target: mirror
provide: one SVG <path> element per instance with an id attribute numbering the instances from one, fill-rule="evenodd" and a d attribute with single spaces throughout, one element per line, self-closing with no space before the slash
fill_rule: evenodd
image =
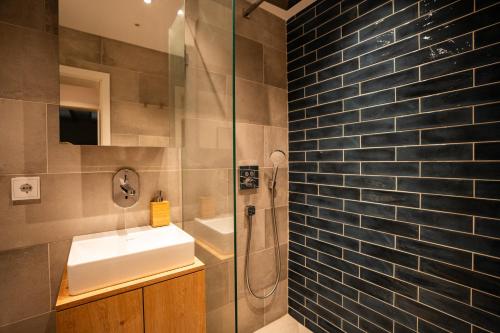
<path id="1" fill-rule="evenodd" d="M 185 81 L 184 42 L 184 0 L 59 0 L 59 42 L 60 86 L 59 133 L 60 142 L 64 144 L 83 145 L 169 147 L 176 146 L 176 114 L 182 111 Z"/>

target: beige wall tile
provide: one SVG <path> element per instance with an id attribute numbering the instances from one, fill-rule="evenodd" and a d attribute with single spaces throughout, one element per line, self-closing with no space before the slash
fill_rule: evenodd
<path id="1" fill-rule="evenodd" d="M 64 271 L 66 268 L 68 258 L 71 245 L 71 239 L 66 240 L 58 241 L 48 244 L 49 250 L 49 255 L 50 267 L 49 265 L 51 292 L 51 305 L 53 311 L 55 306 L 61 283 Z"/>
<path id="2" fill-rule="evenodd" d="M 263 295 L 267 289 L 273 286 L 276 279 L 276 272 L 275 253 L 274 248 L 270 248 L 259 251 L 250 254 L 249 278 L 252 289 L 255 292 L 259 295 Z M 238 299 L 246 298 L 252 300 L 256 300 L 249 292 L 246 285 L 244 272 L 245 264 L 245 257 L 243 252 L 242 255 L 238 257 Z M 285 280 L 287 277 L 287 260 L 288 256 L 287 251 L 288 245 L 283 243 L 280 247 L 281 263 L 280 280 Z"/>
<path id="3" fill-rule="evenodd" d="M 280 318 L 285 315 L 288 311 L 288 280 L 285 279 L 280 281 L 277 289 L 275 293 L 269 298 L 265 300 L 265 307 L 264 320 L 266 325 Z"/>
<path id="4" fill-rule="evenodd" d="M 23 85 L 23 99 L 31 101 L 41 101 L 49 103 L 59 103 L 59 80 L 58 43 L 58 39 L 56 35 L 25 29 L 23 32 L 23 63 L 21 74 L 18 67 L 17 72 L 22 75 Z"/>
<path id="5" fill-rule="evenodd" d="M 169 58 L 167 54 L 157 51 L 148 49 L 114 40 L 103 38 L 102 41 L 102 48 L 103 52 L 102 57 L 102 63 L 106 65 L 120 67 L 155 74 L 168 75 L 169 67 Z"/>
<path id="6" fill-rule="evenodd" d="M 229 296 L 233 291 L 232 284 L 229 279 L 230 275 L 229 270 L 230 268 L 227 262 L 223 262 L 216 265 L 207 266 L 206 271 L 206 298 L 207 302 L 206 306 L 207 312 L 209 312 L 225 305 L 229 303 Z"/>
<path id="7" fill-rule="evenodd" d="M 264 165 L 268 167 L 272 167 L 273 165 L 270 159 L 271 153 L 276 150 L 282 150 L 286 155 L 286 160 L 278 167 L 287 167 L 288 161 L 288 128 L 264 126 Z"/>
<path id="8" fill-rule="evenodd" d="M 236 78 L 236 86 L 235 90 L 236 96 L 236 116 L 237 122 L 253 123 L 255 124 L 270 125 L 270 121 L 268 97 L 266 86 L 259 83 L 243 79 Z"/>
<path id="9" fill-rule="evenodd" d="M 231 333 L 235 332 L 235 325 L 234 321 L 235 315 L 235 303 L 229 303 L 214 310 L 207 312 L 207 332 L 227 333 Z"/>
<path id="10" fill-rule="evenodd" d="M 236 72 L 236 76 L 253 81 L 259 82 L 263 82 L 263 46 L 259 43 L 247 38 L 237 35 L 236 36 Z"/>
<path id="11" fill-rule="evenodd" d="M 250 19 L 246 19 L 241 15 L 236 15 L 236 32 L 240 35 L 259 42 L 265 45 L 271 46 L 281 51 L 286 52 L 286 25 L 285 21 L 258 7 L 252 14 Z M 248 7 L 248 2 L 244 0 L 238 0 L 236 3 L 236 13 L 242 13 L 244 9 Z"/>
<path id="12" fill-rule="evenodd" d="M 269 298 L 265 300 L 261 300 L 253 297 L 247 289 L 245 282 L 244 271 L 245 256 L 238 257 L 238 313 L 239 329 L 248 332 L 252 332 L 286 312 L 287 306 L 287 292 L 286 288 L 287 274 L 287 244 L 283 244 L 280 248 L 281 252 L 281 277 L 276 292 Z M 260 295 L 270 291 L 274 283 L 276 276 L 273 249 L 268 249 L 251 254 L 250 259 L 250 281 L 253 291 Z"/>
<path id="13" fill-rule="evenodd" d="M 252 333 L 256 330 L 264 325 L 264 301 L 253 298 L 242 298 L 238 300 L 238 333 Z"/>
<path id="14" fill-rule="evenodd" d="M 243 123 L 236 123 L 236 159 L 237 165 L 247 165 L 252 164 L 263 165 L 264 153 L 264 127 L 260 125 L 247 124 Z"/>
<path id="15" fill-rule="evenodd" d="M 228 183 L 229 182 L 227 169 L 210 169 L 206 170 L 200 169 L 187 169 L 182 171 L 183 183 L 183 217 L 185 221 L 189 221 L 200 215 L 199 212 L 200 197 L 212 197 L 215 201 L 217 214 L 221 214 L 228 213 L 230 208 L 229 202 Z"/>
<path id="16" fill-rule="evenodd" d="M 168 147 L 170 144 L 170 137 L 168 136 L 161 136 L 143 135 L 139 135 L 138 138 L 138 146 L 145 147 Z"/>
<path id="17" fill-rule="evenodd" d="M 46 1 L 34 0 L 26 0 L 22 1 L 16 0 L 2 0 L 0 3 L 0 20 L 11 24 L 53 33 L 57 32 L 57 10 L 54 11 L 54 3 L 57 7 L 57 1 L 53 0 Z"/>
<path id="18" fill-rule="evenodd" d="M 186 2 L 186 15 L 189 20 L 194 20 L 206 22 L 231 32 L 232 24 L 232 7 L 231 0 L 190 0 Z"/>
<path id="19" fill-rule="evenodd" d="M 236 78 L 236 112 L 237 122 L 245 122 L 266 125 L 278 126 L 287 128 L 287 95 L 286 90 L 242 79 Z"/>
<path id="20" fill-rule="evenodd" d="M 288 128 L 288 118 L 287 91 L 283 89 L 271 86 L 267 86 L 267 93 L 268 97 L 267 102 L 269 113 L 270 125 Z"/>
<path id="21" fill-rule="evenodd" d="M 250 253 L 254 253 L 263 250 L 266 246 L 266 215 L 265 210 L 261 209 L 257 209 L 255 214 L 252 218 L 252 237 L 251 242 Z M 236 231 L 237 239 L 237 254 L 242 255 L 246 254 L 246 250 L 249 228 L 249 220 L 244 212 L 239 212 L 237 218 L 237 233 Z"/>
<path id="22" fill-rule="evenodd" d="M 70 238 L 74 235 L 80 235 L 100 232 L 114 230 L 125 227 L 123 214 L 108 214 L 97 216 L 98 215 L 68 218 L 63 218 L 56 220 L 44 221 L 33 223 L 19 218 L 16 223 L 11 223 L 1 226 L 3 232 L 0 238 L 2 242 L 0 250 L 5 250 L 27 245 L 32 244 L 40 244 L 46 242 L 54 241 L 66 238 Z"/>
<path id="23" fill-rule="evenodd" d="M 276 207 L 276 217 L 279 243 L 280 245 L 288 243 L 288 206 Z M 265 209 L 265 247 L 270 248 L 274 247 L 274 229 L 272 219 L 272 214 L 271 209 Z"/>
<path id="24" fill-rule="evenodd" d="M 140 102 L 140 73 L 135 71 L 115 67 L 100 65 L 98 67 L 100 71 L 106 72 L 110 74 L 110 85 L 111 99 L 119 101 Z"/>
<path id="25" fill-rule="evenodd" d="M 228 121 L 222 121 L 203 119 L 183 119 L 183 136 L 182 163 L 182 167 L 188 169 L 211 168 L 228 168 L 232 167 L 232 123 Z M 228 133 L 231 140 L 227 143 Z"/>
<path id="26" fill-rule="evenodd" d="M 111 137 L 111 145 L 113 146 L 130 147 L 134 147 L 139 145 L 139 135 L 118 134 L 112 134 Z"/>
<path id="27" fill-rule="evenodd" d="M 280 247 L 280 252 L 282 257 L 281 262 L 281 274 L 280 281 L 288 280 L 288 259 L 289 249 L 288 242 L 285 244 L 281 244 Z"/>
<path id="28" fill-rule="evenodd" d="M 278 50 L 272 47 L 264 46 L 264 83 L 284 89 L 287 89 L 287 78 L 286 53 Z"/>
<path id="29" fill-rule="evenodd" d="M 82 171 L 115 171 L 119 168 L 126 166 L 138 170 L 170 170 L 179 169 L 179 150 L 175 148 L 125 147 L 109 147 L 87 146 L 81 146 L 81 165 Z"/>
<path id="30" fill-rule="evenodd" d="M 171 207 L 176 207 L 180 206 L 182 200 L 180 191 L 181 187 L 181 170 L 174 170 L 176 171 L 148 172 L 139 172 L 141 187 L 141 197 L 135 206 L 128 209 L 132 211 L 136 209 L 146 209 L 149 213 L 149 204 L 151 200 L 157 192 L 160 189 L 163 193 L 164 198 L 170 202 Z"/>
<path id="31" fill-rule="evenodd" d="M 0 97 L 6 98 L 19 99 L 23 98 L 23 82 L 22 78 L 23 54 L 23 30 L 17 27 L 2 23 L 0 23 L 0 51 L 0 63 L 2 64 L 0 67 Z"/>
<path id="32" fill-rule="evenodd" d="M 166 75 L 156 75 L 141 73 L 139 79 L 139 99 L 140 103 L 157 105 L 166 107 L 169 106 L 169 77 Z"/>
<path id="33" fill-rule="evenodd" d="M 46 172 L 47 168 L 46 137 L 46 104 L 0 99 L 0 117 L 2 120 L 0 124 L 0 157 L 0 174 L 29 173 L 35 173 Z"/>
<path id="34" fill-rule="evenodd" d="M 55 311 L 53 312 L 45 313 L 38 316 L 29 318 L 9 325 L 0 327 L 0 333 L 56 333 L 55 315 Z"/>
<path id="35" fill-rule="evenodd" d="M 217 120 L 223 120 L 230 121 L 232 118 L 232 109 L 228 106 L 227 101 L 228 97 L 226 93 L 226 76 L 219 74 L 196 69 L 188 68 L 186 75 L 187 95 L 185 112 L 184 116 L 187 118 L 195 118 Z M 229 77 L 227 80 L 230 81 Z"/>
<path id="36" fill-rule="evenodd" d="M 186 24 L 187 34 L 186 51 L 188 55 L 188 68 L 199 69 L 215 73 L 231 75 L 232 71 L 232 41 L 231 26 L 222 28 L 215 23 L 203 21 L 194 21 L 187 19 Z"/>
<path id="37" fill-rule="evenodd" d="M 2 287 L 0 289 L 0 326 L 18 321 L 33 316 L 50 311 L 49 272 L 48 251 L 47 244 L 3 252 L 0 253 L 0 282 Z"/>
<path id="38" fill-rule="evenodd" d="M 52 34 L 46 33 L 40 31 L 17 27 L 8 24 L 0 23 L 0 60 L 2 64 L 0 67 L 0 97 L 15 99 L 23 99 L 29 101 L 54 102 L 58 102 L 59 96 L 58 64 L 57 45 L 57 36 Z"/>
<path id="39" fill-rule="evenodd" d="M 111 101 L 111 133 L 116 134 L 134 134 L 168 136 L 169 134 L 169 130 L 170 112 L 168 106 L 160 107 L 153 105 L 147 105 L 136 103 L 117 101 Z"/>
<path id="40" fill-rule="evenodd" d="M 101 43 L 102 45 L 101 37 L 65 27 L 60 27 L 59 32 L 59 60 L 61 64 L 74 66 L 82 61 L 97 64 L 101 64 Z"/>

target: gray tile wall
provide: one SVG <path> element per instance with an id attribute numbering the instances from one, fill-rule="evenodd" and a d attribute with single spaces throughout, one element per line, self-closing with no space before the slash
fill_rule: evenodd
<path id="1" fill-rule="evenodd" d="M 58 144 L 57 106 L 59 98 L 57 0 L 5 0 L 0 3 L 0 118 L 0 249 L 0 332 L 54 332 L 53 307 L 69 249 L 70 239 L 75 235 L 116 229 L 148 223 L 149 206 L 148 202 L 153 192 L 160 188 L 164 190 L 173 207 L 174 220 L 179 222 L 181 217 L 179 149 L 153 148 L 81 147 Z M 141 175 L 142 195 L 139 204 L 126 212 L 114 206 L 111 197 L 111 177 L 117 169 L 125 166 L 134 167 Z M 41 202 L 23 205 L 13 205 L 10 198 L 10 178 L 19 175 L 35 175 L 41 177 Z"/>
<path id="2" fill-rule="evenodd" d="M 290 161 L 290 210 L 289 313 L 315 332 L 495 332 L 500 328 L 500 262 L 500 110 L 499 77 L 500 5 L 498 1 L 356 0 L 322 0 L 315 3 L 287 22 Z"/>

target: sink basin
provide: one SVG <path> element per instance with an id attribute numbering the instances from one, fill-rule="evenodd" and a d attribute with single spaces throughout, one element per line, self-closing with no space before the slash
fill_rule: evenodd
<path id="1" fill-rule="evenodd" d="M 75 295 L 173 269 L 189 265 L 194 263 L 194 238 L 175 225 L 171 225 L 159 228 L 141 227 L 74 237 L 72 243 L 67 266 L 68 287 L 70 295 Z"/>
<path id="2" fill-rule="evenodd" d="M 233 241 L 234 227 L 233 215 L 223 215 L 217 217 L 205 219 L 199 218 L 195 218 L 194 228 L 197 239 L 200 239 L 209 245 L 223 255 L 229 255 L 233 254 L 234 240 Z"/>

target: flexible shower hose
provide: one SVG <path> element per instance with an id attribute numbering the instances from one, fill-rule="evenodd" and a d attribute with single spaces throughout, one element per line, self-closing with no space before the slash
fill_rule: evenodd
<path id="1" fill-rule="evenodd" d="M 279 241 L 276 215 L 275 202 L 275 181 L 271 186 L 271 209 L 272 219 L 274 238 L 275 258 L 276 270 L 276 279 L 273 288 L 267 294 L 261 295 L 257 295 L 252 289 L 249 278 L 249 270 L 250 272 L 249 264 L 250 250 L 252 235 L 252 214 L 248 214 L 248 218 L 249 226 L 247 235 L 247 239 L 245 261 L 245 279 L 247 288 L 249 291 L 255 298 L 262 299 L 268 298 L 270 296 L 276 291 L 280 279 L 281 273 L 281 261 Z"/>

